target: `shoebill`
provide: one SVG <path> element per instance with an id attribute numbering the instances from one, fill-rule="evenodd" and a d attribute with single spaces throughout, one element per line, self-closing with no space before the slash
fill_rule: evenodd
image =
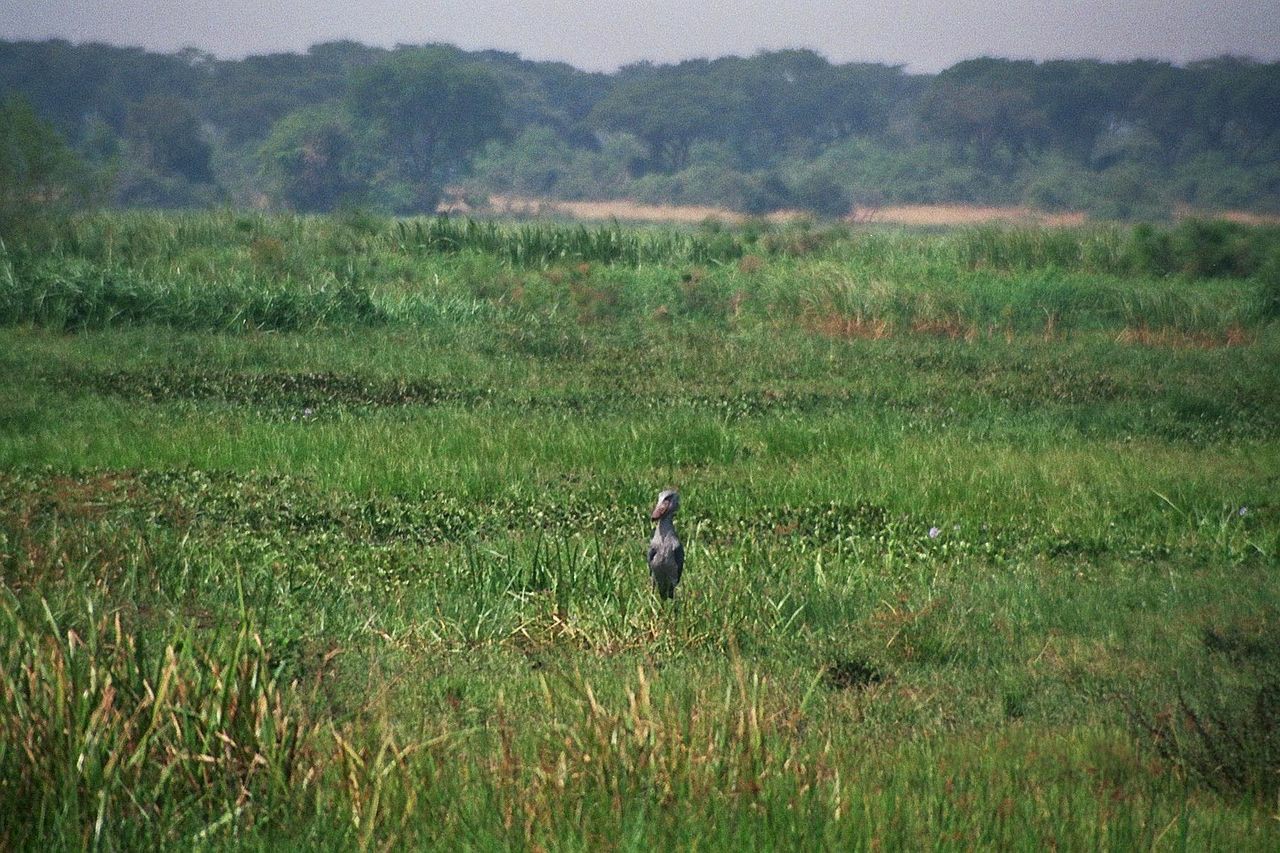
<path id="1" fill-rule="evenodd" d="M 680 580 L 684 563 L 684 551 L 673 524 L 673 519 L 679 507 L 679 496 L 676 490 L 664 490 L 659 494 L 657 503 L 651 514 L 651 520 L 659 523 L 648 548 L 648 564 L 652 579 L 661 597 L 667 599 L 673 598 L 675 589 Z"/>

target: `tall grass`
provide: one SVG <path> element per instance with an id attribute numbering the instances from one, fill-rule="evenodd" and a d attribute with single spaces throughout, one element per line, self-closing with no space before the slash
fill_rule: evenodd
<path id="1" fill-rule="evenodd" d="M 173 827 L 196 826 L 211 819 L 234 820 L 251 800 L 271 802 L 301 782 L 299 750 L 306 730 L 292 696 L 277 683 L 261 640 L 246 626 L 211 645 L 183 632 L 147 644 L 122 625 L 121 613 L 96 613 L 90 600 L 76 625 L 60 624 L 47 604 L 33 625 L 10 596 L 0 604 L 0 771 L 5 793 L 0 810 L 0 839 L 16 849 L 54 836 L 92 848 L 127 843 L 130 827 L 165 827 L 152 838 L 161 838 Z"/>
<path id="2" fill-rule="evenodd" d="M 573 325 L 643 325 L 667 318 L 754 324 L 784 319 L 821 326 L 966 335 L 1073 329 L 1173 329 L 1223 336 L 1266 323 L 1274 313 L 1271 259 L 1277 252 L 1274 231 L 1223 224 L 1185 224 L 1165 233 L 1147 229 L 973 229 L 938 235 L 885 232 L 692 231 L 438 220 L 381 221 L 200 214 L 172 215 L 115 214 L 64 221 L 44 246 L 7 245 L 0 255 L 0 324 L 30 323 L 72 330 L 148 322 L 188 330 L 290 330 L 389 323 L 440 329 L 495 319 L 513 324 L 533 351 L 574 345 Z"/>
<path id="3" fill-rule="evenodd" d="M 129 265 L 115 264 L 103 268 L 83 261 L 52 262 L 40 261 L 0 268 L 5 284 L 0 301 L 0 315 L 11 322 L 25 322 L 69 330 L 146 323 L 184 329 L 247 330 L 296 330 L 328 325 L 360 325 L 378 322 L 385 317 L 357 276 L 345 271 L 323 274 L 318 279 L 283 287 L 244 270 L 225 270 L 208 277 L 185 275 L 176 267 L 172 277 L 141 274 Z"/>
<path id="4" fill-rule="evenodd" d="M 0 719 L 7 725 L 0 767 L 7 788 L 0 837 L 12 848 L 56 841 L 83 846 L 282 844 L 304 837 L 324 846 L 464 846 L 701 844 L 726 850 L 746 842 L 767 846 L 1004 845 L 1046 840 L 1065 846 L 1155 846 L 1172 831 L 1176 842 L 1193 847 L 1216 839 L 1261 849 L 1275 836 L 1265 816 L 1240 808 L 1219 809 L 1149 775 L 1142 758 L 1123 738 L 1070 728 L 1036 738 L 1023 731 L 877 746 L 836 721 L 840 713 L 857 713 L 883 691 L 837 703 L 841 710 L 829 718 L 816 709 L 833 701 L 816 677 L 796 693 L 736 655 L 685 684 L 644 665 L 600 683 L 577 672 L 552 671 L 533 680 L 528 698 L 498 695 L 478 726 L 450 714 L 418 724 L 382 713 L 355 724 L 319 724 L 300 703 L 299 687 L 280 688 L 261 645 L 247 625 L 218 644 L 192 637 L 147 649 L 112 615 L 82 611 L 80 627 L 27 625 L 9 604 L 2 625 L 6 671 L 0 694 Z"/>
<path id="5" fill-rule="evenodd" d="M 469 251 L 491 254 L 514 266 L 541 267 L 563 262 L 584 262 L 625 265 L 635 267 L 654 263 L 671 264 L 724 262 L 740 257 L 743 251 L 741 243 L 728 235 L 706 235 L 678 230 L 625 228 L 618 224 L 597 227 L 532 224 L 505 226 L 493 221 L 438 219 L 424 221 L 397 222 L 395 234 L 399 250 L 430 254 L 448 254 Z"/>

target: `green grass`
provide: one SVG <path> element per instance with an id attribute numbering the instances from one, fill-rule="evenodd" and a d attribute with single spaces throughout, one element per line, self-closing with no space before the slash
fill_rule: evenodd
<path id="1" fill-rule="evenodd" d="M 940 235 L 802 227 L 737 233 L 711 229 L 695 232 L 465 222 L 246 216 L 230 214 L 110 214 L 49 223 L 35 238 L 0 243 L 0 326 L 21 323 L 76 330 L 143 324 L 207 331 L 303 331 L 315 328 L 409 325 L 443 335 L 472 330 L 487 338 L 497 329 L 534 354 L 581 352 L 591 341 L 583 326 L 621 327 L 637 335 L 654 315 L 700 328 L 748 325 L 769 318 L 836 328 L 841 322 L 931 329 L 935 334 L 975 337 L 1039 330 L 1162 329 L 1219 338 L 1274 318 L 1280 238 L 1274 229 L 1191 222 L 1167 232 L 1105 228 L 1078 231 L 977 229 Z"/>
<path id="2" fill-rule="evenodd" d="M 1127 231 L 897 233 L 592 231 L 226 216 L 105 216 L 58 225 L 44 243 L 9 246 L 0 284 L 0 754 L 0 847 L 648 848 L 1276 848 L 1280 552 L 1280 332 L 1264 309 L 1266 274 L 1237 268 L 1213 277 L 1127 268 L 1133 246 L 1166 238 Z M 670 607 L 653 595 L 642 560 L 652 497 L 670 483 L 681 487 L 688 574 Z M 1170 232 L 1164 258 L 1190 233 Z M 364 296 L 342 303 L 335 282 Z"/>

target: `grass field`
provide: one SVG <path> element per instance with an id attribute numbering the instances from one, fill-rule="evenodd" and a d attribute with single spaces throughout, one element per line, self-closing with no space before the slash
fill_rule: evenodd
<path id="1" fill-rule="evenodd" d="M 277 848 L 780 849 L 1277 849 L 1280 833 L 1280 238 L 1274 230 L 1200 222 L 1164 229 L 892 231 L 758 225 L 693 231 L 223 215 L 116 214 L 40 224 L 5 240 L 0 287 L 0 847 L 125 849 L 241 846 Z M 687 574 L 672 604 L 653 595 L 643 561 L 653 498 L 665 485 L 680 487 Z"/>

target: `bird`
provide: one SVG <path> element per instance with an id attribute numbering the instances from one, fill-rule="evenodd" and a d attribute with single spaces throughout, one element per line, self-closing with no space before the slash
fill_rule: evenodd
<path id="1" fill-rule="evenodd" d="M 659 523 L 649 544 L 647 561 L 652 579 L 660 596 L 665 599 L 673 599 L 676 586 L 680 581 L 684 565 L 684 550 L 675 530 L 673 519 L 679 508 L 679 493 L 673 489 L 666 489 L 658 495 L 657 503 L 651 514 L 651 520 Z"/>

